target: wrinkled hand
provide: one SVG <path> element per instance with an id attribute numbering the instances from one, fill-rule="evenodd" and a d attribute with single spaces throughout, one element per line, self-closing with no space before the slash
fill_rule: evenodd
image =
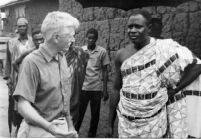
<path id="1" fill-rule="evenodd" d="M 69 130 L 69 132 L 77 133 L 74 135 L 74 138 L 78 138 L 79 136 L 76 130 L 74 128 L 73 130 Z"/>
<path id="2" fill-rule="evenodd" d="M 68 131 L 69 132 L 75 132 L 76 133 L 75 138 L 78 138 L 79 136 L 73 125 L 71 127 L 67 127 L 69 128 Z"/>
<path id="3" fill-rule="evenodd" d="M 48 127 L 48 131 L 53 135 L 56 137 L 61 138 L 73 138 L 78 137 L 78 135 L 76 131 L 68 131 L 70 132 L 60 129 L 58 126 L 58 125 L 63 124 L 65 124 L 61 121 L 60 123 L 57 119 L 57 121 L 52 121 L 50 126 Z"/>

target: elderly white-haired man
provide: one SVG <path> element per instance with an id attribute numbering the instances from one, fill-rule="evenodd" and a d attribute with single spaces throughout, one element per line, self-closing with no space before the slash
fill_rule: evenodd
<path id="1" fill-rule="evenodd" d="M 14 97 L 18 102 L 18 108 L 20 113 L 25 119 L 21 125 L 18 133 L 18 137 L 78 137 L 77 133 L 74 128 L 71 118 L 69 109 L 70 101 L 71 89 L 72 67 L 67 66 L 66 58 L 62 55 L 65 53 L 75 40 L 74 36 L 75 32 L 79 25 L 79 21 L 75 18 L 66 12 L 54 11 L 55 12 L 48 13 L 43 22 L 41 28 L 41 30 L 45 40 L 43 44 L 36 50 L 30 54 L 23 60 L 22 65 L 20 69 L 19 80 L 17 84 L 16 89 L 14 93 Z"/>

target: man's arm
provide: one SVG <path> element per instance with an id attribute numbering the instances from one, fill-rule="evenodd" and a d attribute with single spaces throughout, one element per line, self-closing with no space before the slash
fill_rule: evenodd
<path id="1" fill-rule="evenodd" d="M 113 132 L 114 121 L 115 121 L 117 113 L 116 114 L 116 110 L 120 97 L 120 90 L 122 87 L 122 79 L 120 67 L 121 67 L 120 55 L 117 51 L 117 54 L 115 60 L 115 71 L 114 86 L 113 85 L 114 89 L 113 95 L 110 96 L 109 111 L 108 126 L 109 126 L 108 131 L 109 136 L 112 136 Z"/>
<path id="2" fill-rule="evenodd" d="M 29 58 L 28 57 L 24 59 L 20 68 L 19 75 L 19 79 L 16 86 L 13 96 L 18 102 L 18 109 L 20 113 L 25 119 L 26 122 L 36 126 L 40 127 L 54 135 L 56 137 L 73 137 L 70 135 L 72 134 L 67 131 L 63 131 L 57 127 L 58 123 L 57 120 L 52 121 L 51 123 L 49 122 L 41 116 L 31 104 L 32 103 L 34 103 L 38 88 L 39 85 L 40 87 L 40 75 L 37 67 L 36 64 L 33 63 L 32 58 L 33 57 Z"/>
<path id="3" fill-rule="evenodd" d="M 33 48 L 30 50 L 25 52 L 18 57 L 12 64 L 15 71 L 18 72 L 19 70 L 19 66 L 24 58 L 30 53 L 37 48 Z"/>
<path id="4" fill-rule="evenodd" d="M 9 42 L 7 42 L 6 53 L 6 61 L 5 66 L 4 79 L 7 80 L 10 78 L 11 68 L 11 55 L 9 47 Z"/>
<path id="5" fill-rule="evenodd" d="M 107 101 L 109 97 L 107 89 L 108 73 L 108 69 L 107 71 L 108 66 L 106 65 L 104 65 L 103 68 L 103 101 Z"/>
<path id="6" fill-rule="evenodd" d="M 180 81 L 177 83 L 177 87 L 173 90 L 169 91 L 169 97 L 172 97 L 173 96 L 178 92 L 193 82 L 201 73 L 201 64 L 196 64 L 196 62 L 192 62 L 194 63 L 188 65 L 184 70 L 181 77 Z"/>
<path id="7" fill-rule="evenodd" d="M 37 125 L 42 128 L 48 131 L 49 131 L 49 127 L 51 124 L 39 115 L 37 111 L 31 106 L 30 102 L 23 98 L 24 97 L 19 96 L 18 101 L 18 109 L 19 113 L 23 116 L 26 122 L 34 125 Z"/>
<path id="8" fill-rule="evenodd" d="M 57 128 L 57 126 L 56 125 L 60 123 L 49 122 L 43 118 L 43 117 L 39 115 L 37 111 L 31 106 L 30 102 L 29 102 L 25 99 L 23 97 L 19 97 L 18 100 L 18 109 L 20 114 L 24 117 L 26 122 L 32 124 L 32 125 L 36 125 L 44 129 L 48 132 L 49 132 L 56 137 L 74 137 L 75 132 L 67 132 L 61 129 Z"/>
<path id="9" fill-rule="evenodd" d="M 103 100 L 106 101 L 108 100 L 109 96 L 107 91 L 107 87 L 108 75 L 108 68 L 107 70 L 109 62 L 109 57 L 107 52 L 105 48 L 102 52 L 101 67 L 102 65 L 102 74 L 103 78 L 102 76 L 103 82 L 103 93 L 102 91 L 103 95 L 102 93 L 103 97 Z"/>

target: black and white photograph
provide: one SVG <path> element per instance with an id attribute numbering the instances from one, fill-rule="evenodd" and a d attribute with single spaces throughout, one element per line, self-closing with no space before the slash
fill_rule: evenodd
<path id="1" fill-rule="evenodd" d="M 0 0 L 0 126 L 0 138 L 146 138 L 173 138 L 178 139 L 201 138 L 201 0 Z"/>

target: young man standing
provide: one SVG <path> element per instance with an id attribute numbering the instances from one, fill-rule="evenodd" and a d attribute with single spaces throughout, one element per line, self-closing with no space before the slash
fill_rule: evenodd
<path id="1" fill-rule="evenodd" d="M 83 120 L 84 115 L 89 101 L 90 101 L 91 111 L 91 117 L 90 128 L 88 133 L 88 137 L 95 137 L 98 125 L 101 101 L 102 96 L 104 101 L 108 100 L 107 83 L 107 66 L 109 63 L 109 58 L 106 49 L 103 48 L 95 44 L 98 38 L 98 32 L 96 29 L 92 28 L 87 31 L 86 37 L 87 39 L 87 45 L 83 46 L 83 50 L 89 54 L 89 58 L 88 63 L 86 68 L 86 72 L 85 79 L 83 84 L 82 91 L 80 98 L 80 114 L 78 124 L 78 131 L 80 127 Z"/>
<path id="2" fill-rule="evenodd" d="M 33 42 L 37 50 L 39 48 L 40 44 L 44 43 L 44 39 L 42 34 L 41 31 L 41 27 L 40 26 L 38 27 L 34 27 L 36 28 L 32 29 L 32 36 Z"/>

